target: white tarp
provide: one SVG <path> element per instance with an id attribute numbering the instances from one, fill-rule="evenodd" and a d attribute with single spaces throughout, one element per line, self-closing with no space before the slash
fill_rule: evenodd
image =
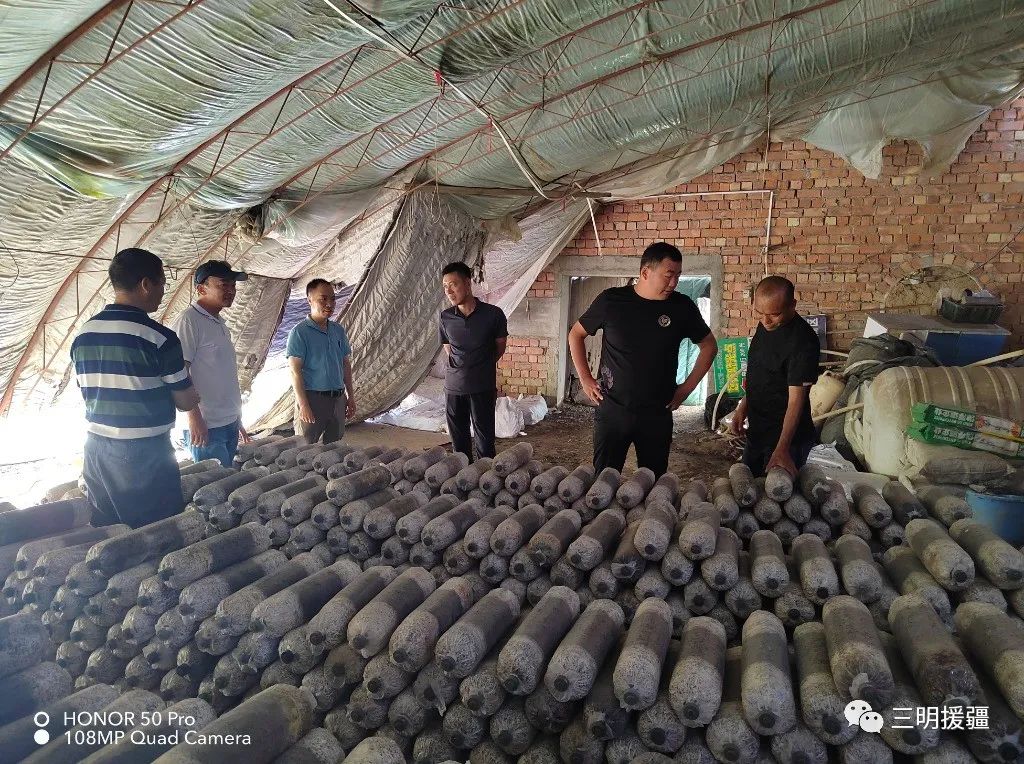
<path id="1" fill-rule="evenodd" d="M 926 146 L 928 172 L 946 165 L 990 109 L 1019 94 L 1024 77 L 1024 4 L 1007 0 L 955 0 L 894 4 L 887 0 L 735 0 L 640 2 L 621 0 L 501 0 L 483 12 L 472 3 L 396 0 L 339 13 L 320 0 L 107 4 L 61 1 L 8 4 L 0 18 L 0 87 L 41 60 L 44 64 L 0 102 L 0 409 L 47 406 L 69 375 L 67 349 L 77 329 L 109 296 L 105 267 L 118 246 L 143 245 L 162 255 L 170 268 L 167 319 L 188 302 L 193 268 L 207 258 L 225 258 L 265 278 L 289 282 L 243 294 L 236 309 L 260 322 L 271 320 L 289 287 L 322 271 L 361 287 L 346 319 L 366 332 L 356 376 L 387 382 L 369 395 L 365 413 L 395 405 L 425 372 L 437 347 L 432 328 L 437 264 L 484 254 L 490 297 L 511 313 L 536 275 L 590 216 L 585 199 L 546 200 L 536 191 L 601 190 L 619 199 L 654 193 L 701 174 L 765 137 L 802 137 L 847 159 L 868 175 L 876 174 L 881 148 L 891 138 L 913 138 Z M 405 248 L 347 247 L 348 232 L 367 219 L 392 222 L 391 207 L 414 179 L 425 201 L 432 183 L 466 187 L 462 193 L 410 205 L 423 220 L 402 219 L 398 237 L 417 231 Z M 492 236 L 482 249 L 480 222 L 506 219 L 518 225 L 523 238 Z M 268 331 L 239 332 L 240 357 L 261 358 Z M 96 12 L 96 19 L 51 63 L 47 52 Z M 369 325 L 397 313 L 402 335 L 375 336 Z"/>
<path id="2" fill-rule="evenodd" d="M 439 350 L 438 317 L 443 298 L 437 275 L 445 263 L 453 259 L 475 261 L 484 236 L 477 222 L 442 196 L 424 190 L 406 197 L 386 238 L 339 320 L 345 325 L 353 351 L 352 364 L 355 371 L 357 419 L 371 417 L 390 408 L 408 395 L 422 378 Z M 275 406 L 258 424 L 260 428 L 276 427 L 291 421 L 293 404 L 290 386 Z"/>

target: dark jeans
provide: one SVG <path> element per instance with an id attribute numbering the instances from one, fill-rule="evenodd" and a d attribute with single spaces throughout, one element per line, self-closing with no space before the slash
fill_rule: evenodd
<path id="1" fill-rule="evenodd" d="M 294 414 L 294 426 L 296 433 L 302 435 L 309 444 L 315 444 L 322 438 L 325 445 L 339 440 L 343 437 L 346 420 L 347 397 L 343 391 L 337 396 L 318 391 L 307 391 L 307 398 L 315 420 L 313 424 L 300 421 L 297 405 Z"/>
<path id="2" fill-rule="evenodd" d="M 121 523 L 137 528 L 181 512 L 184 507 L 179 471 L 168 434 L 148 438 L 132 439 L 113 439 L 89 433 L 85 444 L 83 473 L 93 511 L 92 523 L 97 526 Z"/>
<path id="3" fill-rule="evenodd" d="M 209 428 L 207 445 L 201 447 L 192 445 L 189 430 L 184 431 L 185 445 L 189 450 L 194 461 L 198 462 L 208 459 L 218 459 L 224 467 L 228 467 L 232 465 L 237 450 L 239 438 L 239 420 L 230 424 L 213 428 Z"/>
<path id="4" fill-rule="evenodd" d="M 476 458 L 491 457 L 495 456 L 495 416 L 496 390 L 466 395 L 446 394 L 446 415 L 448 431 L 452 441 L 454 451 L 466 454 L 469 459 L 473 461 L 473 444 L 476 449 Z M 472 435 L 469 427 L 472 422 Z"/>
<path id="5" fill-rule="evenodd" d="M 776 447 L 778 440 L 778 436 L 761 436 L 748 433 L 741 461 L 749 467 L 754 477 L 759 477 L 765 474 L 766 468 Z M 796 437 L 790 446 L 789 451 L 795 465 L 799 469 L 805 464 L 811 450 L 817 443 L 817 437 L 806 437 Z"/>
<path id="6" fill-rule="evenodd" d="M 632 409 L 624 407 L 605 397 L 595 412 L 594 445 L 594 465 L 597 472 L 607 467 L 612 467 L 622 470 L 630 445 L 635 448 L 638 467 L 651 469 L 657 477 L 667 471 L 673 429 L 672 414 L 667 408 L 649 407 Z"/>

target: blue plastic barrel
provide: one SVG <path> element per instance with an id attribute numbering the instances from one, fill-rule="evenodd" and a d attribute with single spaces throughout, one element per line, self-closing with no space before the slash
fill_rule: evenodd
<path id="1" fill-rule="evenodd" d="M 966 501 L 973 510 L 974 518 L 982 522 L 1014 546 L 1020 547 L 1024 542 L 1024 496 L 1012 495 L 998 495 L 979 493 L 967 490 Z"/>

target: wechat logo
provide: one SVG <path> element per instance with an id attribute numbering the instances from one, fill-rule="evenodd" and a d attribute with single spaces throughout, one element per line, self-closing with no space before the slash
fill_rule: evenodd
<path id="1" fill-rule="evenodd" d="M 849 726 L 858 725 L 862 731 L 873 733 L 878 733 L 883 726 L 883 717 L 878 713 L 872 710 L 870 704 L 863 700 L 855 699 L 848 703 L 843 711 Z"/>

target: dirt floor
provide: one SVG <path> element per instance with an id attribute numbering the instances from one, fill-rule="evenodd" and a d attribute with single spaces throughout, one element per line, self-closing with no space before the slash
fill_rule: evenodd
<path id="1" fill-rule="evenodd" d="M 683 479 L 701 478 L 709 484 L 715 478 L 725 475 L 729 466 L 738 458 L 738 454 L 727 441 L 712 434 L 705 429 L 702 407 L 685 407 L 676 412 L 673 443 L 670 454 L 669 469 Z M 592 461 L 594 408 L 582 405 L 564 404 L 558 409 L 554 410 L 540 423 L 529 428 L 525 439 L 534 444 L 535 459 L 572 468 L 580 463 Z M 626 472 L 636 469 L 635 454 L 631 448 L 626 464 Z M 498 440 L 498 451 L 518 441 L 512 439 Z"/>

